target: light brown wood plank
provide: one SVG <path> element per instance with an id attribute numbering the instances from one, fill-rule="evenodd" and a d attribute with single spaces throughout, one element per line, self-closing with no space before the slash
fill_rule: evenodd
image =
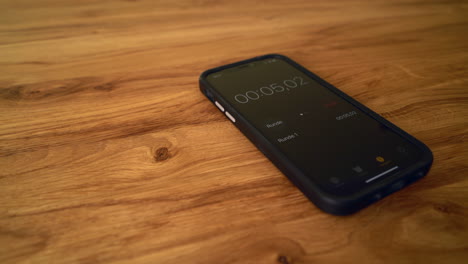
<path id="1" fill-rule="evenodd" d="M 192 1 L 95 1 L 20 0 L 0 2 L 0 222 L 0 263 L 358 263 L 464 263 L 468 258 L 468 47 L 468 4 L 464 1 L 407 0 L 389 1 Z M 430 173 L 420 181 L 351 216 L 337 217 L 323 213 L 307 200 L 198 90 L 198 76 L 205 69 L 267 53 L 279 53 L 289 56 L 427 144 L 433 151 L 435 160 Z"/>

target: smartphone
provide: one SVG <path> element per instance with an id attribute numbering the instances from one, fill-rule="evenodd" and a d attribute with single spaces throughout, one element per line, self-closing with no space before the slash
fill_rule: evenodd
<path id="1" fill-rule="evenodd" d="M 414 182 L 427 174 L 433 159 L 430 149 L 421 142 L 289 58 L 278 54 L 270 54 L 207 70 L 201 74 L 199 81 L 201 92 L 262 152 L 318 207 L 326 212 L 337 215 L 351 214 Z"/>

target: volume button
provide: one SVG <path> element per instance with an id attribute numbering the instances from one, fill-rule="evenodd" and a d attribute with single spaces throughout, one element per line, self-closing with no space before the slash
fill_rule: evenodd
<path id="1" fill-rule="evenodd" d="M 226 110 L 225 114 L 234 124 L 236 122 L 235 118 L 228 112 Z"/>
<path id="2" fill-rule="evenodd" d="M 224 108 L 218 101 L 215 101 L 215 104 L 223 113 L 225 109 Z"/>

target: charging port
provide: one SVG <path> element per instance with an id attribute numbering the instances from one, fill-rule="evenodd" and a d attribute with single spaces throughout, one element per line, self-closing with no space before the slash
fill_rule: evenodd
<path id="1" fill-rule="evenodd" d="M 399 181 L 391 185 L 389 189 L 389 193 L 392 193 L 397 191 L 401 189 L 406 185 L 405 181 L 401 180 L 402 181 Z"/>

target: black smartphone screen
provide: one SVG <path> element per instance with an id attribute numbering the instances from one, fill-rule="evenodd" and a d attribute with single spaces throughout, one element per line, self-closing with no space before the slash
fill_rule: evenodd
<path id="1" fill-rule="evenodd" d="M 330 89 L 324 86 L 288 62 L 280 58 L 269 58 L 251 62 L 209 74 L 206 79 L 210 84 L 231 106 L 272 143 L 293 163 L 306 175 L 322 188 L 335 195 L 348 195 L 410 166 L 419 160 L 422 154 L 417 147 L 346 100 Z"/>

